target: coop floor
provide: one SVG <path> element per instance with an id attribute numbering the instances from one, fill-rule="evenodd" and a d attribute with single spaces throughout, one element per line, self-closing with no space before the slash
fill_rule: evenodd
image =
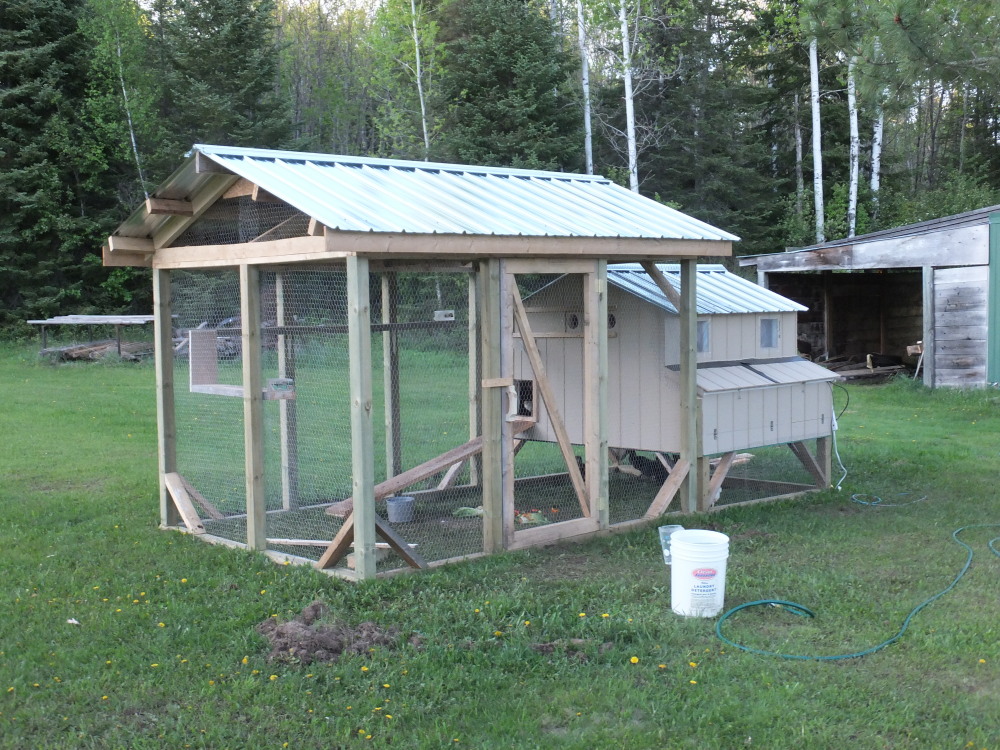
<path id="1" fill-rule="evenodd" d="M 413 521 L 393 524 L 396 532 L 428 562 L 443 560 L 483 552 L 482 496 L 480 487 L 461 487 L 438 492 L 415 493 Z M 515 489 L 516 530 L 580 518 L 581 513 L 574 491 L 566 474 L 519 481 Z M 327 514 L 325 503 L 293 510 L 277 510 L 268 512 L 267 533 L 268 539 L 302 539 L 320 542 L 332 540 L 344 521 Z M 656 483 L 613 471 L 609 477 L 609 517 L 612 525 L 642 518 L 659 489 Z M 764 498 L 776 494 L 767 482 L 753 483 L 744 480 L 738 488 L 723 491 L 718 505 Z M 208 533 L 236 541 L 246 540 L 246 518 L 239 516 L 203 522 Z M 269 549 L 315 560 L 319 559 L 325 546 L 286 545 L 269 543 Z M 398 556 L 390 552 L 378 564 L 378 570 L 390 570 L 405 565 Z M 383 519 L 388 517 L 385 502 L 378 502 L 375 510 Z"/>

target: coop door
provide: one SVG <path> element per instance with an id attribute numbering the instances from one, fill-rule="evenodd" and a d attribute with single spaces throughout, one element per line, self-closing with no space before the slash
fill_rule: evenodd
<path id="1" fill-rule="evenodd" d="M 598 295 L 600 271 L 596 262 L 563 262 L 506 261 L 504 267 L 502 291 L 505 338 L 502 365 L 506 384 L 505 406 L 504 535 L 510 547 L 523 547 L 598 529 L 601 477 L 606 475 L 607 460 L 600 448 L 604 427 L 599 423 L 600 367 L 599 346 L 602 335 L 606 341 L 606 302 Z"/>

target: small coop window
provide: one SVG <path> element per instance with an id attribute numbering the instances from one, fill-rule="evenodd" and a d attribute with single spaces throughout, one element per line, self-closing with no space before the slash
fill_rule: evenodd
<path id="1" fill-rule="evenodd" d="M 777 318 L 762 318 L 760 322 L 760 345 L 762 349 L 775 348 L 779 347 L 779 336 L 780 332 L 779 321 Z"/>
<path id="2" fill-rule="evenodd" d="M 710 319 L 697 320 L 696 337 L 697 353 L 708 353 L 711 349 L 711 332 Z"/>

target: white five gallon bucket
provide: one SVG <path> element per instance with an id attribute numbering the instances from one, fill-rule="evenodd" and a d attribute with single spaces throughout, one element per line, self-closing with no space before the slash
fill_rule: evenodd
<path id="1" fill-rule="evenodd" d="M 728 555 L 729 537 L 721 533 L 708 530 L 679 530 L 670 535 L 671 565 L 671 610 L 678 615 L 693 617 L 714 617 L 722 610 L 724 602 L 726 569 Z"/>

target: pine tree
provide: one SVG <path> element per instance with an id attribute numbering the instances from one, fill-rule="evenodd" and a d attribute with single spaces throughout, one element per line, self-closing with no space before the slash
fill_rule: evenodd
<path id="1" fill-rule="evenodd" d="M 445 43 L 446 58 L 439 91 L 450 114 L 435 153 L 439 158 L 466 163 L 579 171 L 582 167 L 579 145 L 582 136 L 577 109 L 571 95 L 575 65 L 572 55 L 562 49 L 547 10 L 535 2 L 520 0 L 446 0 L 439 14 L 441 29 L 439 39 Z"/>
<path id="2" fill-rule="evenodd" d="M 28 318 L 43 317 L 62 312 L 87 312 L 91 291 L 104 277 L 98 252 L 103 228 L 98 218 L 102 196 L 95 196 L 85 170 L 89 140 L 84 136 L 78 116 L 85 96 L 86 46 L 77 28 L 83 0 L 8 0 L 0 4 L 0 328 L 10 329 Z"/>
<path id="3" fill-rule="evenodd" d="M 169 137 L 177 152 L 175 158 L 195 142 L 273 148 L 285 146 L 291 134 L 290 103 L 278 88 L 278 50 L 276 45 L 275 6 L 273 0 L 158 0 L 153 5 L 160 65 L 165 81 L 160 111 L 171 129 Z"/>

